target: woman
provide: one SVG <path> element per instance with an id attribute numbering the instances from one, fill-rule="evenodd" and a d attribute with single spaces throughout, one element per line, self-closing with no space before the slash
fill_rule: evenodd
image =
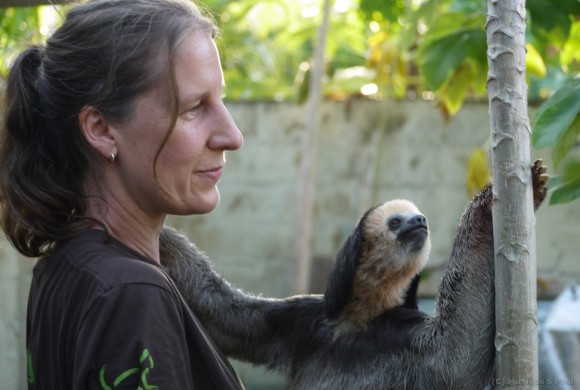
<path id="1" fill-rule="evenodd" d="M 225 151 L 241 148 L 242 137 L 222 101 L 223 76 L 214 39 L 216 25 L 188 0 L 94 0 L 73 9 L 45 46 L 26 49 L 16 61 L 8 78 L 0 155 L 1 175 L 2 227 L 11 243 L 25 256 L 40 257 L 34 271 L 29 300 L 27 326 L 28 378 L 30 389 L 110 389 L 114 388 L 209 389 L 242 388 L 234 371 L 214 345 L 179 294 L 172 280 L 161 269 L 159 259 L 159 233 L 168 214 L 199 214 L 211 212 L 220 201 L 217 186 L 225 161 Z"/>

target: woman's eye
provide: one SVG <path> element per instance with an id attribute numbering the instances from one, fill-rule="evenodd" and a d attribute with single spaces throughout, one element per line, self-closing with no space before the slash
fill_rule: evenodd
<path id="1" fill-rule="evenodd" d="M 190 118 L 194 116 L 199 112 L 202 107 L 202 105 L 203 104 L 199 103 L 193 106 L 192 106 L 184 111 L 181 115 L 186 118 Z"/>

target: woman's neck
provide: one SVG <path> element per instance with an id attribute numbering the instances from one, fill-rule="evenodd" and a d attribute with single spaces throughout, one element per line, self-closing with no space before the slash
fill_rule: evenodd
<path id="1" fill-rule="evenodd" d="M 159 250 L 159 234 L 163 226 L 165 219 L 165 215 L 154 217 L 147 215 L 126 201 L 123 201 L 110 192 L 105 189 L 100 189 L 95 196 L 88 196 L 86 206 L 85 215 L 101 222 L 107 228 L 109 233 L 124 244 L 153 261 L 160 263 Z M 95 194 L 95 191 L 86 193 Z"/>

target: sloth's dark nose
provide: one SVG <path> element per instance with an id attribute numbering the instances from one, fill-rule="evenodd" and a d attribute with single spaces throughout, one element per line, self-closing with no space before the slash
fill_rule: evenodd
<path id="1" fill-rule="evenodd" d="M 427 221 L 425 216 L 419 214 L 415 216 L 410 218 L 408 222 L 411 226 L 422 225 L 426 226 L 427 225 Z"/>

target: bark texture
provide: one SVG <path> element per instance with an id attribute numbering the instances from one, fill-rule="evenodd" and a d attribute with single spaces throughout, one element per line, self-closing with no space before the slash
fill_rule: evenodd
<path id="1" fill-rule="evenodd" d="M 488 0 L 487 38 L 489 71 L 487 85 L 490 110 L 490 119 L 494 199 L 492 209 L 494 237 L 496 305 L 496 335 L 495 340 L 497 364 L 497 384 L 502 388 L 537 389 L 538 370 L 537 331 L 535 218 L 533 208 L 530 147 L 531 130 L 528 117 L 525 57 L 525 21 L 526 15 L 525 0 Z"/>

